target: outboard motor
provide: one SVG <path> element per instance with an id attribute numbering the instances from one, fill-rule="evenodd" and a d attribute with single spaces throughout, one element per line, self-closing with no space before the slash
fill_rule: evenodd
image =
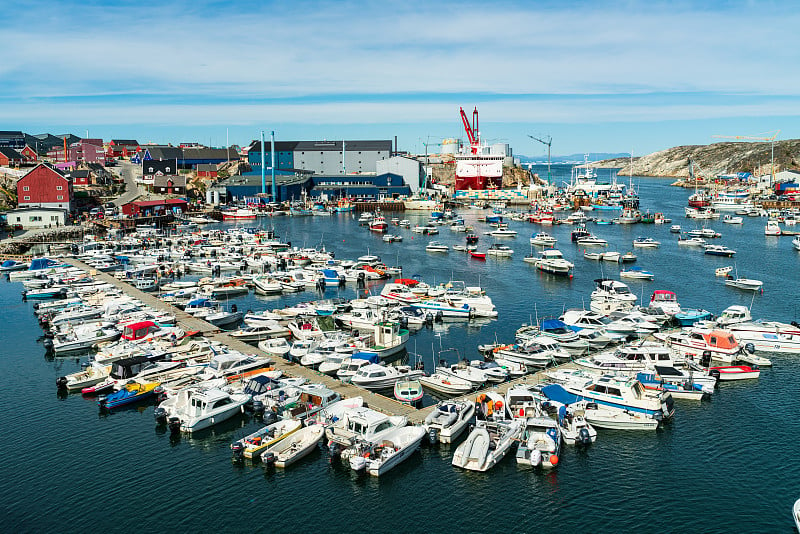
<path id="1" fill-rule="evenodd" d="M 237 313 L 238 311 L 238 306 L 236 304 L 232 304 L 231 308 L 231 312 L 233 313 Z"/>
<path id="2" fill-rule="evenodd" d="M 438 441 L 438 431 L 434 428 L 430 428 L 428 431 L 428 435 L 429 441 L 431 445 L 435 445 Z"/>
<path id="3" fill-rule="evenodd" d="M 62 376 L 58 378 L 57 377 L 56 384 L 58 389 L 66 389 L 67 381 L 67 380 L 66 376 Z"/>
<path id="4" fill-rule="evenodd" d="M 438 323 L 442 323 L 443 321 L 443 313 L 442 311 L 438 311 L 435 316 L 435 322 Z"/>
<path id="5" fill-rule="evenodd" d="M 345 287 L 346 283 L 346 279 L 344 275 L 340 275 L 338 285 L 340 288 Z"/>
<path id="6" fill-rule="evenodd" d="M 433 315 L 430 313 L 426 313 L 424 319 L 425 324 L 429 326 L 432 325 L 433 321 Z"/>
<path id="7" fill-rule="evenodd" d="M 236 442 L 231 444 L 232 456 L 233 461 L 243 461 L 244 455 L 244 446 L 241 442 Z"/>
<path id="8" fill-rule="evenodd" d="M 265 406 L 263 402 L 259 400 L 254 400 L 253 403 L 252 407 L 254 415 L 260 417 L 264 415 L 265 410 Z"/>
<path id="9" fill-rule="evenodd" d="M 581 428 L 578 435 L 578 441 L 583 445 L 587 445 L 591 444 L 591 437 L 589 431 L 585 428 Z"/>
<path id="10" fill-rule="evenodd" d="M 756 350 L 754 344 L 752 343 L 747 343 L 744 345 L 744 349 L 747 353 L 751 354 L 754 354 Z"/>
<path id="11" fill-rule="evenodd" d="M 399 325 L 401 329 L 407 329 L 408 327 L 408 318 L 405 316 L 401 316 L 399 320 Z"/>
<path id="12" fill-rule="evenodd" d="M 168 421 L 168 425 L 170 430 L 172 434 L 176 434 L 180 432 L 181 420 L 177 417 L 170 417 Z"/>
<path id="13" fill-rule="evenodd" d="M 357 288 L 360 289 L 364 289 L 365 287 L 365 280 L 366 276 L 364 272 L 360 272 L 357 276 Z"/>
<path id="14" fill-rule="evenodd" d="M 262 462 L 266 465 L 273 465 L 276 460 L 275 454 L 272 452 L 265 452 L 261 457 Z"/>
<path id="15" fill-rule="evenodd" d="M 157 423 L 161 425 L 166 423 L 167 417 L 167 412 L 165 408 L 157 407 L 154 411 L 154 417 Z"/>
<path id="16" fill-rule="evenodd" d="M 158 403 L 162 402 L 167 399 L 167 394 L 165 390 L 162 386 L 158 385 L 153 391 Z"/>
<path id="17" fill-rule="evenodd" d="M 82 362 L 80 366 L 82 371 L 85 371 L 92 365 L 91 362 L 87 361 L 83 362 Z"/>
<path id="18" fill-rule="evenodd" d="M 701 358 L 701 365 L 704 367 L 708 367 L 710 366 L 711 356 L 711 351 L 704 351 Z"/>

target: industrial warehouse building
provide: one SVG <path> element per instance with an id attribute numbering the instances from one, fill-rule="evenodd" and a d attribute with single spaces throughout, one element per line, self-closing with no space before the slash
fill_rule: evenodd
<path id="1" fill-rule="evenodd" d="M 358 173 L 375 173 L 378 161 L 392 157 L 392 140 L 345 140 L 343 141 L 285 141 L 275 142 L 275 170 L 294 171 L 305 171 L 321 175 L 340 175 Z M 253 141 L 246 150 L 248 163 L 258 175 L 261 171 L 262 150 L 260 141 Z M 272 163 L 271 143 L 265 142 L 264 162 L 266 167 L 271 167 Z"/>

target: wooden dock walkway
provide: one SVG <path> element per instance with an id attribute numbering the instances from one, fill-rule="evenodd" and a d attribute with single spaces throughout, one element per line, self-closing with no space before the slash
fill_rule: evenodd
<path id="1" fill-rule="evenodd" d="M 197 318 L 159 299 L 155 295 L 139 290 L 107 273 L 97 271 L 90 266 L 79 261 L 72 259 L 67 262 L 84 270 L 99 280 L 113 285 L 125 293 L 156 309 L 175 315 L 179 325 L 185 331 L 197 331 L 207 338 L 218 341 L 233 349 L 249 354 L 267 356 L 258 348 L 231 337 L 228 333 L 205 321 Z M 395 400 L 346 383 L 298 364 L 289 362 L 281 358 L 273 359 L 275 368 L 291 376 L 305 378 L 314 383 L 320 383 L 346 397 L 362 396 L 369 407 L 390 415 L 403 415 L 410 416 L 417 411 L 414 407 L 403 404 Z"/>
<path id="2" fill-rule="evenodd" d="M 97 279 L 113 285 L 129 295 L 156 309 L 175 315 L 179 325 L 185 331 L 197 331 L 207 338 L 215 340 L 235 350 L 248 354 L 266 355 L 262 350 L 232 337 L 226 332 L 211 324 L 195 317 L 161 300 L 154 295 L 137 289 L 107 273 L 97 271 L 90 266 L 72 258 L 69 263 L 88 272 Z M 355 386 L 296 363 L 277 358 L 273 366 L 290 376 L 305 378 L 312 382 L 321 384 L 337 392 L 344 397 L 362 396 L 367 406 L 389 415 L 405 415 L 412 424 L 422 423 L 435 406 L 431 406 L 419 409 L 402 403 L 394 399 Z M 538 384 L 546 380 L 544 370 L 533 374 L 476 391 L 458 398 L 460 400 L 473 400 L 483 392 L 491 391 L 504 395 L 508 389 L 517 384 Z M 570 362 L 547 369 L 571 368 L 575 365 Z"/>

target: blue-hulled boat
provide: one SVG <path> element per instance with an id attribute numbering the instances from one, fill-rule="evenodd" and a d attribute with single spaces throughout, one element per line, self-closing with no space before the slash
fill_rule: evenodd
<path id="1" fill-rule="evenodd" d="M 98 404 L 101 409 L 110 409 L 121 406 L 141 401 L 154 395 L 155 389 L 161 384 L 158 382 L 150 382 L 146 383 L 130 382 L 120 390 L 98 399 Z"/>
<path id="2" fill-rule="evenodd" d="M 23 291 L 23 296 L 26 300 L 30 300 L 34 299 L 39 300 L 55 298 L 62 298 L 66 297 L 67 288 L 60 286 L 57 287 L 30 289 Z"/>
<path id="3" fill-rule="evenodd" d="M 708 320 L 712 318 L 711 312 L 701 309 L 683 309 L 673 316 L 678 325 L 684 327 L 693 325 L 699 321 L 704 320 Z"/>
<path id="4" fill-rule="evenodd" d="M 14 260 L 8 260 L 0 264 L 0 272 L 7 272 L 28 269 L 30 264 L 26 263 L 18 262 Z"/>

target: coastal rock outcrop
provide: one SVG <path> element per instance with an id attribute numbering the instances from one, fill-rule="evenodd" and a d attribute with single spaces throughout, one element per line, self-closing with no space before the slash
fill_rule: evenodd
<path id="1" fill-rule="evenodd" d="M 678 146 L 633 159 L 632 167 L 630 160 L 625 157 L 600 161 L 596 166 L 606 168 L 619 168 L 618 175 L 625 175 L 686 178 L 690 175 L 688 161 L 690 157 L 695 163 L 695 174 L 706 178 L 726 173 L 749 172 L 758 175 L 769 173 L 771 164 L 771 142 L 723 142 L 707 145 L 694 145 Z M 800 139 L 778 141 L 774 142 L 775 171 L 800 168 Z"/>

